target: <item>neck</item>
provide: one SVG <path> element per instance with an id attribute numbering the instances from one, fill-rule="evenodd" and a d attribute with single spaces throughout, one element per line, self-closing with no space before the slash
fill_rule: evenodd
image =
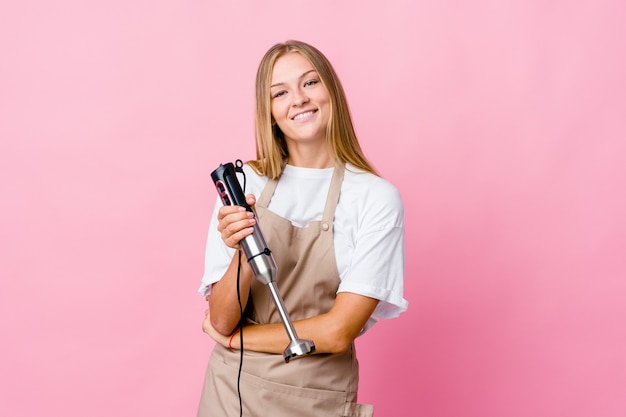
<path id="1" fill-rule="evenodd" d="M 324 144 L 323 148 L 302 146 L 292 147 L 289 150 L 289 156 L 288 163 L 291 165 L 304 168 L 316 168 L 320 169 L 333 167 L 335 163 L 334 157 L 333 159 Z"/>

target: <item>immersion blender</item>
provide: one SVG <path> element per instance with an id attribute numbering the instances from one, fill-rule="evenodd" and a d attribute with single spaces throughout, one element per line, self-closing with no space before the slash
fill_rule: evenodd
<path id="1" fill-rule="evenodd" d="M 257 280 L 268 286 L 290 340 L 289 344 L 283 353 L 284 360 L 288 363 L 291 359 L 314 353 L 315 347 L 313 340 L 300 339 L 297 335 L 278 290 L 275 280 L 277 268 L 273 255 L 268 247 L 257 221 L 253 226 L 254 232 L 241 240 L 240 244 Z M 247 204 L 244 193 L 237 177 L 234 163 L 222 164 L 210 174 L 223 205 L 237 205 L 243 207 L 248 211 L 253 212 L 252 208 Z"/>

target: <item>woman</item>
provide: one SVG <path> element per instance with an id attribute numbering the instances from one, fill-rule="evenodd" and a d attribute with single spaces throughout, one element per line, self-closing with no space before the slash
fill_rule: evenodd
<path id="1" fill-rule="evenodd" d="M 331 65 L 320 51 L 300 41 L 289 41 L 270 48 L 260 63 L 256 81 L 256 119 L 257 159 L 244 165 L 248 203 L 255 208 L 257 219 L 278 266 L 276 283 L 299 338 L 314 340 L 316 353 L 285 363 L 282 354 L 289 340 L 267 287 L 256 280 L 245 259 L 239 264 L 238 242 L 253 231 L 254 215 L 236 206 L 222 206 L 217 202 L 207 244 L 205 273 L 200 290 L 210 304 L 202 327 L 217 343 L 210 357 L 198 417 L 239 415 L 241 398 L 243 416 L 372 416 L 372 405 L 357 404 L 358 370 L 354 341 L 379 319 L 396 317 L 408 307 L 403 295 L 404 244 L 403 205 L 397 189 L 378 175 L 364 156 L 356 138 L 342 86 Z M 244 343 L 242 367 L 240 372 L 240 338 Z M 241 321 L 241 308 L 245 308 L 245 320 Z"/>

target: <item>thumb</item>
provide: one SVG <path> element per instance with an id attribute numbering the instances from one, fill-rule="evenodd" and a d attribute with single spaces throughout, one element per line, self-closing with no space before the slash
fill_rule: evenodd
<path id="1" fill-rule="evenodd" d="M 256 203 L 256 199 L 254 195 L 252 194 L 248 194 L 246 197 L 246 201 L 248 205 L 250 205 L 253 209 Z"/>

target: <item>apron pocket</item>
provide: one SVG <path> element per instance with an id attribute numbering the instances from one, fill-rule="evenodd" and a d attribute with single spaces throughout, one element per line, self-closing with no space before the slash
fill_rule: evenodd
<path id="1" fill-rule="evenodd" d="M 345 411 L 342 416 L 345 417 L 373 417 L 374 413 L 374 406 L 369 404 L 346 403 Z"/>
<path id="2" fill-rule="evenodd" d="M 351 391 L 349 386 L 340 384 L 332 389 L 326 389 L 303 387 L 269 380 L 243 371 L 241 375 L 241 392 L 244 411 L 244 415 L 252 417 L 373 417 L 373 405 L 355 403 L 357 394 Z M 213 351 L 210 363 L 211 372 L 213 379 L 206 384 L 203 401 L 213 409 L 214 414 L 205 414 L 219 416 L 231 415 L 234 411 L 239 409 L 236 388 L 238 373 L 238 362 L 239 352 L 231 352 L 217 344 Z M 253 352 L 247 352 L 243 363 L 254 364 L 259 353 Z M 317 373 L 309 369 L 306 374 L 315 380 Z M 287 367 L 291 365 L 281 365 Z"/>
<path id="3" fill-rule="evenodd" d="M 278 383 L 272 381 L 262 380 L 259 385 L 259 401 L 263 406 L 264 415 L 275 417 L 342 417 L 346 416 L 355 417 L 371 417 L 373 414 L 354 414 L 357 410 L 364 409 L 357 404 L 347 402 L 349 397 L 354 398 L 356 394 L 339 391 L 297 387 Z M 352 412 L 352 414 L 343 414 L 346 412 Z"/>

